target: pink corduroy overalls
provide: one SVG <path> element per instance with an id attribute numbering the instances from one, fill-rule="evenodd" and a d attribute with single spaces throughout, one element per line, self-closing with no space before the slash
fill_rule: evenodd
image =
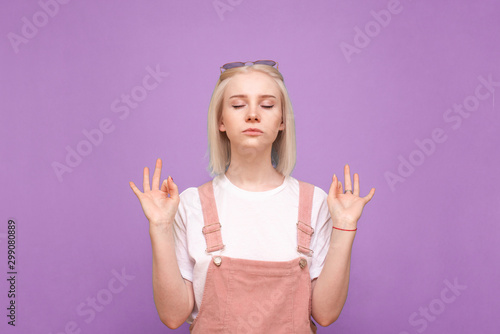
<path id="1" fill-rule="evenodd" d="M 283 334 L 296 333 L 307 334 L 316 333 L 317 327 L 311 319 L 311 280 L 306 258 L 301 256 L 289 261 L 260 261 L 234 258 L 215 255 L 209 265 L 201 305 L 197 316 L 190 327 L 190 333 L 265 334 Z M 207 244 L 207 254 L 224 248 L 214 194 L 212 180 L 198 187 L 204 219 L 203 233 Z M 314 232 L 311 226 L 311 216 L 314 185 L 299 180 L 299 203 L 297 229 L 298 251 L 310 257 L 313 251 L 309 249 L 311 237 Z"/>

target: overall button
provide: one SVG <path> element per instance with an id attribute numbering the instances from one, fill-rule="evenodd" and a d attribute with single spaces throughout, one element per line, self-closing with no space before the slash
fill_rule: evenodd
<path id="1" fill-rule="evenodd" d="M 220 266 L 222 261 L 222 258 L 219 256 L 215 256 L 213 260 L 215 265 L 218 266 Z"/>
<path id="2" fill-rule="evenodd" d="M 301 258 L 299 261 L 299 265 L 302 270 L 307 264 L 307 260 L 305 258 Z"/>

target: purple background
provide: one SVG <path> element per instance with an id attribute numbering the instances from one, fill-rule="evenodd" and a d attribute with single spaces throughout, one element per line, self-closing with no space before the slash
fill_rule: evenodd
<path id="1" fill-rule="evenodd" d="M 162 179 L 172 174 L 181 191 L 208 181 L 206 119 L 209 102 L 222 63 L 262 59 L 277 59 L 295 110 L 298 162 L 292 175 L 328 191 L 333 173 L 342 176 L 344 163 L 360 175 L 362 196 L 375 186 L 376 194 L 363 211 L 353 249 L 349 295 L 339 320 L 318 333 L 498 333 L 500 325 L 496 312 L 500 309 L 498 286 L 499 269 L 498 223 L 500 218 L 498 184 L 499 105 L 495 107 L 495 92 L 500 86 L 478 88 L 483 100 L 473 98 L 482 76 L 500 82 L 500 5 L 498 1 L 385 1 L 230 1 L 71 1 L 56 8 L 53 0 L 45 0 L 48 16 L 38 1 L 2 1 L 0 13 L 1 91 L 1 229 L 0 332 L 5 333 L 63 333 L 74 325 L 83 333 L 165 333 L 171 331 L 160 322 L 153 299 L 151 249 L 147 219 L 127 182 L 133 181 L 142 188 L 142 168 L 153 168 L 157 157 L 164 161 Z M 17 328 L 7 326 L 7 220 L 11 217 L 17 221 Z M 112 131 L 103 135 L 74 168 L 59 178 L 51 165 L 56 162 L 66 165 L 67 148 L 89 150 L 83 131 L 95 129 L 107 118 Z M 150 91 L 141 88 L 148 66 L 169 74 Z M 112 106 L 125 108 L 120 96 L 133 93 L 140 102 L 127 114 L 113 111 Z M 449 109 L 470 102 L 471 113 L 446 122 Z M 387 13 L 388 6 L 394 11 L 381 27 L 373 13 Z M 125 286 L 115 281 L 113 271 L 130 275 Z M 412 172 L 397 171 L 403 159 L 414 163 Z M 91 319 L 89 300 L 97 297 L 99 310 Z M 402 173 L 400 181 L 391 186 L 385 175 Z M 428 143 L 434 130 L 441 129 L 441 142 Z M 358 46 L 357 51 L 346 57 L 341 46 Z M 446 281 L 463 286 L 455 293 L 446 289 Z M 218 15 L 213 3 L 226 3 L 226 11 Z M 357 29 L 368 30 L 370 42 L 364 41 Z M 427 143 L 427 154 L 415 143 L 422 141 Z M 174 333 L 189 333 L 186 324 Z M 430 307 L 427 320 L 420 312 Z M 35 20 L 37 32 L 28 28 Z"/>

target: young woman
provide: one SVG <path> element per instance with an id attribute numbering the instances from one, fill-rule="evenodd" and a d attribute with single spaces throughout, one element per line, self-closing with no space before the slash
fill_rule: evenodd
<path id="1" fill-rule="evenodd" d="M 362 210 L 374 195 L 375 187 L 364 197 L 360 197 L 359 176 L 355 172 L 352 185 L 348 164 L 344 170 L 345 191 L 334 173 L 328 195 L 321 189 L 291 176 L 296 160 L 295 131 L 292 107 L 277 62 L 264 61 L 230 63 L 223 66 L 210 103 L 208 117 L 208 135 L 210 159 L 209 170 L 214 178 L 199 187 L 190 187 L 181 193 L 170 176 L 160 184 L 161 160 L 157 160 L 151 187 L 148 167 L 144 167 L 143 180 L 144 194 L 130 181 L 130 186 L 139 199 L 148 221 L 153 253 L 153 283 L 154 299 L 161 321 L 173 330 L 188 321 L 192 333 L 316 333 L 316 326 L 311 317 L 322 326 L 327 326 L 337 319 L 346 301 L 349 279 L 351 250 Z"/>

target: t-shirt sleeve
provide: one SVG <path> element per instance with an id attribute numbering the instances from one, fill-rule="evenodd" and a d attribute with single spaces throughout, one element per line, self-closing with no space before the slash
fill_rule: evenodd
<path id="1" fill-rule="evenodd" d="M 193 194 L 193 190 L 188 188 L 184 192 L 180 194 L 180 203 L 175 217 L 174 224 L 175 251 L 177 260 L 182 277 L 192 282 L 193 278 L 194 261 L 189 254 L 187 233 L 188 213 L 186 203 L 190 203 L 190 198 Z"/>
<path id="2" fill-rule="evenodd" d="M 315 226 L 313 235 L 311 239 L 311 249 L 313 250 L 313 254 L 311 263 L 310 272 L 311 280 L 319 276 L 324 265 L 329 248 L 332 229 L 332 220 L 329 212 L 327 200 L 327 195 L 325 191 L 318 187 L 315 187 L 311 219 L 313 219 L 311 225 Z"/>

